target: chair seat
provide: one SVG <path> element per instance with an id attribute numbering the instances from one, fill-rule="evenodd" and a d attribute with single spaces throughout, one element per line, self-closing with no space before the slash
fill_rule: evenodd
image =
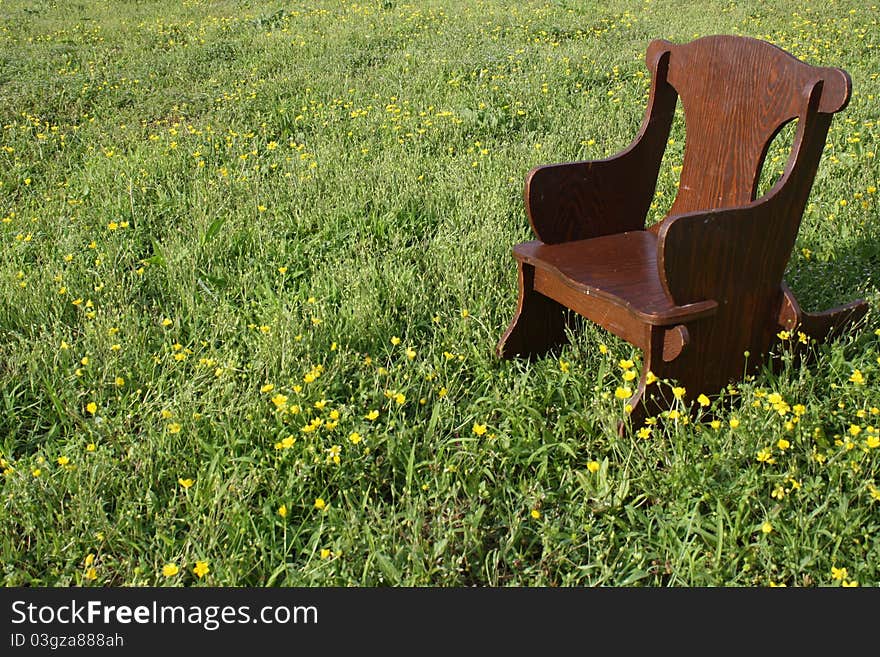
<path id="1" fill-rule="evenodd" d="M 624 309 L 644 322 L 651 324 L 667 324 L 696 318 L 715 308 L 716 304 L 705 303 L 677 306 L 663 288 L 657 264 L 657 236 L 650 231 L 631 231 L 599 237 L 556 244 L 546 244 L 540 241 L 525 242 L 515 246 L 513 252 L 517 259 L 536 268 L 536 272 L 541 272 L 536 283 L 544 294 L 561 301 L 560 296 L 569 297 L 565 290 L 558 287 L 560 283 L 584 298 L 603 300 L 612 306 Z M 594 313 L 575 307 L 576 311 L 593 319 Z M 567 300 L 576 302 L 577 297 Z"/>

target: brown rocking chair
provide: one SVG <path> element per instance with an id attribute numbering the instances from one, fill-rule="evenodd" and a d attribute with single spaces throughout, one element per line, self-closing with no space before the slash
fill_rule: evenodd
<path id="1" fill-rule="evenodd" d="M 825 143 L 832 115 L 847 106 L 851 91 L 851 77 L 842 69 L 811 67 L 770 43 L 737 36 L 710 36 L 680 45 L 657 39 L 650 44 L 645 58 L 653 78 L 646 116 L 636 139 L 627 149 L 608 159 L 536 167 L 526 177 L 525 206 L 537 240 L 516 245 L 512 252 L 519 265 L 519 302 L 514 318 L 496 348 L 499 357 L 538 356 L 564 343 L 572 310 L 644 351 L 640 384 L 628 402 L 633 427 L 662 409 L 646 374 L 679 382 L 692 400 L 701 393 L 713 394 L 762 365 L 779 330 L 800 331 L 819 341 L 863 317 L 868 305 L 861 300 L 821 313 L 804 313 L 783 278 Z M 682 101 L 687 135 L 678 193 L 666 219 L 646 229 L 645 223 L 679 95 Z M 782 127 L 796 117 L 798 121 L 792 152 L 780 180 L 761 199 L 755 200 L 762 165 L 769 146 Z"/>

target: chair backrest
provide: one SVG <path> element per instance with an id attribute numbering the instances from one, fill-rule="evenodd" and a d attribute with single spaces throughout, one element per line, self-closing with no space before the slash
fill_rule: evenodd
<path id="1" fill-rule="evenodd" d="M 807 121 L 809 113 L 831 114 L 844 108 L 850 97 L 851 81 L 847 73 L 839 68 L 810 66 L 770 43 L 746 37 L 721 35 L 705 37 L 680 45 L 658 40 L 651 44 L 649 51 L 669 50 L 669 58 L 665 82 L 672 86 L 681 100 L 685 119 L 685 150 L 678 193 L 668 214 L 672 215 L 744 205 L 755 198 L 764 159 L 771 142 L 786 123 L 798 118 L 798 130 L 787 170 L 794 166 L 799 150 L 805 143 L 825 140 L 828 122 Z M 812 184 L 821 151 L 799 162 L 807 192 Z"/>

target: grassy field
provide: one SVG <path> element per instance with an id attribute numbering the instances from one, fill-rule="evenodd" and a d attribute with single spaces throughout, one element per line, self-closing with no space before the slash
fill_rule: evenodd
<path id="1" fill-rule="evenodd" d="M 841 0 L 697 3 L 457 0 L 339 2 L 0 0 L 0 558 L 5 586 L 209 585 L 868 586 L 880 584 L 880 362 L 878 202 L 880 115 L 880 13 L 876 3 Z M 853 102 L 835 119 L 786 278 L 808 311 L 865 297 L 874 309 L 856 330 L 816 350 L 814 363 L 794 365 L 787 340 L 774 347 L 783 366 L 737 385 L 700 417 L 660 422 L 647 438 L 618 438 L 625 359 L 639 364 L 639 351 L 589 325 L 560 353 L 534 363 L 497 360 L 492 351 L 514 312 L 517 290 L 512 244 L 531 238 L 522 203 L 523 176 L 535 164 L 609 156 L 627 145 L 641 124 L 649 83 L 643 52 L 654 37 L 680 42 L 718 32 L 769 39 L 811 64 L 841 66 L 853 76 Z M 650 220 L 660 220 L 674 196 L 684 137 L 681 120 L 675 125 Z M 788 151 L 784 134 L 768 156 L 767 180 L 783 167 Z"/>

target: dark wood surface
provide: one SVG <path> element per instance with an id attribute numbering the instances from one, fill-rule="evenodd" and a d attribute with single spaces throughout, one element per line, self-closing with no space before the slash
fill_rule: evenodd
<path id="1" fill-rule="evenodd" d="M 527 175 L 524 204 L 537 240 L 516 245 L 512 251 L 520 270 L 520 294 L 515 316 L 496 348 L 500 357 L 539 356 L 564 343 L 572 310 L 643 350 L 644 362 L 639 387 L 629 402 L 633 426 L 664 408 L 656 387 L 646 384 L 647 372 L 683 384 L 691 401 L 701 393 L 712 394 L 763 364 L 779 329 L 801 330 L 820 341 L 861 319 L 868 307 L 862 300 L 820 313 L 804 313 L 783 278 L 816 173 L 833 113 L 845 108 L 851 93 L 851 77 L 839 68 L 809 66 L 774 45 L 750 38 L 720 35 L 678 45 L 657 39 L 648 46 L 646 61 L 652 76 L 651 92 L 641 129 L 629 148 L 609 159 L 538 166 Z M 666 219 L 644 229 L 677 99 L 681 98 L 687 133 L 679 190 Z M 760 200 L 755 198 L 764 159 L 771 141 L 787 122 L 798 119 L 793 148 L 781 179 Z"/>

